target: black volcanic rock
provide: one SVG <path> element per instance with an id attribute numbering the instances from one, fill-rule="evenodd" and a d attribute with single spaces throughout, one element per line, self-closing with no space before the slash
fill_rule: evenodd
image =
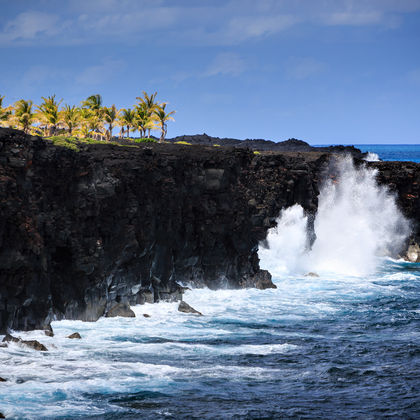
<path id="1" fill-rule="evenodd" d="M 118 317 L 116 316 L 125 317 L 135 317 L 135 313 L 131 310 L 130 306 L 126 303 L 118 303 L 114 306 L 107 312 L 106 317 Z"/>
<path id="2" fill-rule="evenodd" d="M 185 313 L 189 313 L 194 314 L 201 316 L 203 315 L 203 314 L 192 307 L 187 303 L 184 301 L 179 302 L 178 311 Z"/>
<path id="3" fill-rule="evenodd" d="M 353 146 L 337 146 L 315 147 L 310 145 L 304 141 L 292 138 L 285 141 L 275 142 L 270 140 L 258 139 L 251 139 L 241 140 L 229 138 L 222 138 L 209 136 L 206 134 L 199 134 L 195 135 L 185 135 L 166 140 L 175 143 L 181 141 L 187 142 L 191 144 L 210 146 L 223 146 L 261 151 L 284 152 L 320 152 L 340 154 L 351 154 L 353 157 L 361 159 L 367 155 L 363 153 L 358 149 Z"/>
<path id="4" fill-rule="evenodd" d="M 258 243 L 265 239 L 268 229 L 273 226 L 281 209 L 299 203 L 310 215 L 317 211 L 318 188 L 332 156 L 319 150 L 313 151 L 262 152 L 258 156 L 248 149 L 228 147 L 181 146 L 169 144 L 144 144 L 128 147 L 109 144 L 84 145 L 79 152 L 54 146 L 51 142 L 10 129 L 0 129 L 0 331 L 42 329 L 52 320 L 65 318 L 95 321 L 121 302 L 132 305 L 163 300 L 181 300 L 184 283 L 212 288 L 273 287 L 268 274 L 259 268 Z M 399 193 L 399 205 L 408 217 L 419 221 L 420 164 L 376 162 L 371 164 L 379 170 L 378 178 Z M 412 237 L 419 244 L 418 229 Z"/>
<path id="5" fill-rule="evenodd" d="M 36 340 L 22 340 L 21 338 L 17 338 L 9 334 L 6 334 L 2 341 L 7 343 L 10 342 L 18 343 L 37 351 L 48 351 L 48 349 L 42 344 Z"/>

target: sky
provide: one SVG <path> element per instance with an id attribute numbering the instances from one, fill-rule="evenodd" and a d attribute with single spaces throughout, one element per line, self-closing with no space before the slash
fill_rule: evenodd
<path id="1" fill-rule="evenodd" d="M 315 144 L 366 144 L 383 143 L 420 144 L 420 0 L 59 0 L 0 0 L 0 93 L 7 105 L 23 97 L 39 103 L 42 96 L 56 94 L 65 103 L 78 104 L 89 95 L 100 93 L 106 106 L 132 107 L 143 91 L 158 92 L 157 99 L 168 103 L 167 109 L 176 110 L 175 121 L 168 124 L 168 136 L 206 133 L 213 136 L 240 138 L 263 138 L 277 141 L 296 138 Z"/>

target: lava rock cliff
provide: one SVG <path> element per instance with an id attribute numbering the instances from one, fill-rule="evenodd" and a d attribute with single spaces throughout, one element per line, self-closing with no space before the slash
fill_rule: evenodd
<path id="1" fill-rule="evenodd" d="M 320 152 L 298 153 L 270 153 L 257 155 L 247 149 L 162 144 L 127 146 L 104 144 L 81 146 L 78 152 L 54 145 L 49 141 L 9 129 L 0 129 L 0 333 L 10 329 L 25 330 L 43 328 L 52 320 L 65 318 L 95 321 L 117 305 L 181 299 L 184 284 L 214 288 L 273 287 L 270 274 L 259 268 L 258 244 L 266 235 L 282 208 L 298 203 L 309 213 L 315 214 L 317 207 L 318 187 L 332 155 Z M 380 181 L 391 185 L 398 193 L 401 207 L 412 220 L 419 220 L 419 203 L 420 165 L 378 162 L 374 164 L 380 170 Z M 418 230 L 411 240 L 419 242 Z"/>

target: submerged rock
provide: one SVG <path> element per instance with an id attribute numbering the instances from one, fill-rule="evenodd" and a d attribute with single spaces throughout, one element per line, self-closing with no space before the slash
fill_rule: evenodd
<path id="1" fill-rule="evenodd" d="M 73 333 L 68 336 L 67 337 L 67 338 L 72 339 L 80 339 L 82 338 L 80 334 L 78 332 L 74 332 L 76 333 Z"/>
<path id="2" fill-rule="evenodd" d="M 131 310 L 130 306 L 126 303 L 118 303 L 118 304 L 114 306 L 107 312 L 106 317 L 118 317 L 116 316 L 125 317 L 135 317 L 135 313 Z"/>
<path id="3" fill-rule="evenodd" d="M 185 313 L 189 313 L 196 314 L 200 316 L 203 316 L 203 314 L 192 307 L 184 301 L 179 302 L 178 311 Z"/>
<path id="4" fill-rule="evenodd" d="M 318 276 L 320 275 L 315 272 L 307 272 L 309 273 L 305 274 L 305 277 L 320 277 Z"/>
<path id="5" fill-rule="evenodd" d="M 48 351 L 48 349 L 41 343 L 36 340 L 22 340 L 21 338 L 17 338 L 9 334 L 5 334 L 7 335 L 3 338 L 3 342 L 13 342 L 18 344 L 22 344 L 37 351 Z"/>
<path id="6" fill-rule="evenodd" d="M 149 315 L 150 314 L 145 313 L 144 312 L 143 317 L 148 318 L 152 317 Z"/>

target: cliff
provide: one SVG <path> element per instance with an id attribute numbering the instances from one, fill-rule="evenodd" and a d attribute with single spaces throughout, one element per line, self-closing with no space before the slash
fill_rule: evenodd
<path id="1" fill-rule="evenodd" d="M 26 330 L 44 327 L 54 317 L 94 321 L 121 302 L 133 304 L 181 298 L 182 284 L 189 283 L 212 288 L 271 287 L 270 274 L 259 268 L 258 243 L 265 238 L 268 228 L 273 226 L 281 208 L 297 203 L 313 214 L 317 207 L 318 186 L 332 155 L 319 152 L 295 152 L 255 154 L 246 149 L 161 144 L 130 146 L 103 144 L 81 146 L 78 152 L 54 145 L 38 137 L 26 136 L 16 130 L 0 129 L 0 332 L 9 328 Z M 379 162 L 380 180 L 398 191 L 401 206 L 410 218 L 419 221 L 420 164 Z M 417 230 L 412 240 L 420 238 Z"/>
<path id="2" fill-rule="evenodd" d="M 304 141 L 296 139 L 289 139 L 285 141 L 275 142 L 271 140 L 259 139 L 248 139 L 242 140 L 230 138 L 222 138 L 210 136 L 204 133 L 205 134 L 189 135 L 180 136 L 167 140 L 170 142 L 177 142 L 182 141 L 197 145 L 210 146 L 218 145 L 244 149 L 248 149 L 261 151 L 284 152 L 314 152 L 337 153 L 345 153 L 350 154 L 354 157 L 360 159 L 366 156 L 366 153 L 363 153 L 358 149 L 353 146 L 339 146 L 313 147 Z"/>

